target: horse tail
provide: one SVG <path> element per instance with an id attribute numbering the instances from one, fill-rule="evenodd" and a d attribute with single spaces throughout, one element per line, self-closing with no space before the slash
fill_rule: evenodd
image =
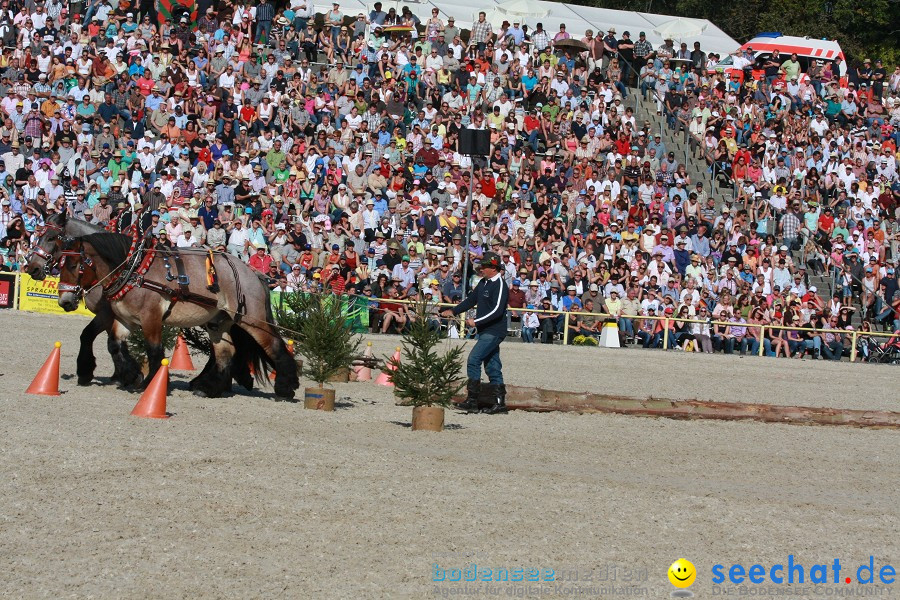
<path id="1" fill-rule="evenodd" d="M 262 347 L 255 338 L 245 331 L 241 326 L 236 325 L 231 328 L 230 332 L 235 349 L 234 364 L 243 366 L 248 365 L 252 366 L 255 376 L 256 382 L 262 384 L 268 380 L 268 374 L 269 370 L 274 369 L 275 365 Z"/>
<path id="2" fill-rule="evenodd" d="M 267 327 L 262 329 L 268 329 L 272 337 L 269 348 L 264 348 L 244 329 L 239 320 L 235 325 L 232 337 L 236 347 L 241 349 L 241 359 L 247 364 L 253 364 L 257 381 L 261 383 L 268 378 L 268 369 L 276 371 L 274 387 L 276 397 L 292 401 L 295 391 L 299 386 L 299 377 L 298 366 L 292 354 L 287 351 L 287 347 L 275 322 L 270 292 L 265 278 L 261 274 L 255 273 L 265 296 L 265 318 Z"/>
<path id="3" fill-rule="evenodd" d="M 276 366 L 264 348 L 245 330 L 239 324 L 235 324 L 230 331 L 236 352 L 234 360 L 236 364 L 245 365 L 252 365 L 255 379 L 260 384 L 268 381 L 268 370 L 275 370 Z M 254 272 L 264 292 L 266 321 L 270 324 L 275 324 L 271 299 L 266 280 L 261 274 Z"/>

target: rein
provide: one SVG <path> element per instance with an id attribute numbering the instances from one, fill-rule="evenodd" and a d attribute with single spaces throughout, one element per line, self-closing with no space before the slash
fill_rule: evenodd
<path id="1" fill-rule="evenodd" d="M 83 244 L 77 251 L 69 250 L 64 246 L 59 256 L 59 266 L 64 266 L 66 257 L 79 257 L 78 277 L 77 286 L 60 282 L 58 288 L 61 292 L 70 292 L 82 296 L 89 294 L 92 290 L 99 286 L 103 287 L 104 295 L 107 295 L 107 291 L 121 281 L 127 281 L 127 277 L 133 273 L 136 255 L 135 250 L 138 246 L 138 229 L 133 226 L 132 243 L 124 261 L 115 267 L 105 276 L 86 288 L 81 285 L 81 280 L 85 270 L 85 266 L 92 267 L 94 262 L 84 253 Z M 124 278 L 117 273 L 130 262 L 132 262 L 132 268 L 128 270 Z M 59 238 L 65 244 L 71 243 L 74 238 L 64 238 Z M 103 283 L 114 276 L 113 281 L 107 285 Z M 49 267 L 45 265 L 45 271 Z M 49 268 L 53 267 L 52 263 Z"/>

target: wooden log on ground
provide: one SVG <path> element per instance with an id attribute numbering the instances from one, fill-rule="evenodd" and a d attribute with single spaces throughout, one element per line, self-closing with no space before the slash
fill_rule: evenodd
<path id="1" fill-rule="evenodd" d="M 510 409 L 543 412 L 557 411 L 591 413 L 609 413 L 681 419 L 750 420 L 766 422 L 795 424 L 836 425 L 873 428 L 900 428 L 900 412 L 746 403 L 731 403 L 696 400 L 677 400 L 651 397 L 645 399 L 614 395 L 548 390 L 538 388 L 507 386 L 506 404 Z M 460 403 L 464 398 L 459 397 L 453 400 Z"/>
<path id="2" fill-rule="evenodd" d="M 358 367 L 378 368 L 382 368 L 384 361 L 374 357 L 358 356 L 360 357 L 354 357 L 352 360 L 351 366 Z"/>

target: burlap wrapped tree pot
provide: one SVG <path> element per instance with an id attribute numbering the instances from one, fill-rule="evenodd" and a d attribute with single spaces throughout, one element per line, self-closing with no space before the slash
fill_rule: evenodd
<path id="1" fill-rule="evenodd" d="M 413 408 L 412 419 L 412 430 L 435 431 L 442 431 L 444 423 L 445 409 L 441 406 L 417 406 Z"/>
<path id="2" fill-rule="evenodd" d="M 335 390 L 330 388 L 318 387 L 308 388 L 305 388 L 304 403 L 304 408 L 309 409 L 327 411 L 333 411 L 335 404 Z"/>
<path id="3" fill-rule="evenodd" d="M 347 368 L 342 368 L 337 371 L 332 375 L 328 378 L 328 382 L 335 383 L 346 383 L 350 381 L 351 369 Z"/>
<path id="4" fill-rule="evenodd" d="M 387 361 L 393 369 L 391 376 L 398 405 L 412 406 L 412 431 L 443 431 L 445 407 L 451 406 L 452 398 L 463 388 L 464 380 L 461 375 L 463 346 L 451 347 L 441 355 L 435 349 L 441 343 L 450 344 L 449 340 L 443 340 L 440 330 L 432 327 L 427 312 L 428 306 L 424 301 L 415 306 L 417 315 L 403 336 L 399 359 L 392 357 Z"/>

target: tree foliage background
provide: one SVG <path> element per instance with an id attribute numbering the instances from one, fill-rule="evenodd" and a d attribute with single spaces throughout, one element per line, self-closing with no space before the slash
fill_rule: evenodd
<path id="1" fill-rule="evenodd" d="M 777 31 L 789 35 L 834 39 L 839 42 L 851 65 L 861 63 L 864 58 L 883 59 L 889 73 L 900 60 L 900 46 L 897 42 L 900 31 L 900 0 L 742 0 L 727 2 L 718 2 L 706 0 L 645 0 L 637 3 L 624 0 L 574 0 L 574 4 L 629 11 L 637 11 L 704 19 L 708 19 L 741 44 L 761 31 Z M 632 32 L 632 37 L 636 38 L 637 32 Z"/>

